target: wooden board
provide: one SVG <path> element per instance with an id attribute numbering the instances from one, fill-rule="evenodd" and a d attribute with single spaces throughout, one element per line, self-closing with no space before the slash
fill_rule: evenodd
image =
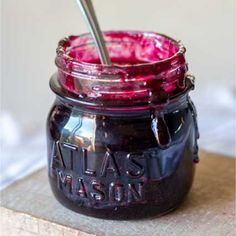
<path id="1" fill-rule="evenodd" d="M 3 236 L 31 236 L 39 235 L 48 236 L 87 236 L 91 235 L 106 236 L 167 236 L 171 235 L 192 236 L 231 236 L 235 235 L 235 160 L 218 154 L 213 154 L 201 152 L 201 160 L 197 167 L 197 170 L 193 187 L 188 197 L 181 207 L 173 212 L 162 217 L 135 221 L 119 221 L 105 220 L 88 217 L 75 213 L 61 206 L 54 198 L 50 190 L 47 179 L 46 169 L 43 169 L 12 185 L 1 192 L 1 223 Z"/>

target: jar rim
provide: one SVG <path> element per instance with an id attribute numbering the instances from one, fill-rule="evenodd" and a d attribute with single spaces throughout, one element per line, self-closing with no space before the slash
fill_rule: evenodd
<path id="1" fill-rule="evenodd" d="M 83 70 L 90 71 L 90 70 L 101 71 L 105 72 L 106 70 L 110 75 L 111 69 L 117 69 L 120 71 L 128 69 L 136 70 L 139 69 L 144 69 L 148 67 L 152 67 L 167 63 L 176 59 L 179 57 L 184 57 L 186 50 L 182 42 L 164 34 L 151 31 L 126 30 L 120 30 L 118 31 L 104 31 L 103 33 L 105 36 L 111 34 L 127 34 L 128 36 L 137 35 L 142 35 L 146 37 L 161 38 L 169 41 L 178 48 L 177 52 L 167 58 L 163 59 L 140 63 L 130 64 L 113 64 L 109 65 L 90 63 L 73 57 L 68 54 L 68 51 L 73 48 L 72 44 L 74 40 L 80 38 L 80 39 L 84 38 L 85 44 L 87 40 L 92 40 L 89 33 L 84 33 L 76 36 L 72 35 L 73 36 L 66 37 L 59 41 L 58 46 L 56 50 L 56 64 L 59 68 L 62 67 L 59 61 L 64 60 L 62 61 L 70 62 L 73 66 L 73 68 L 76 72 L 76 68 L 83 68 Z M 109 78 L 110 82 L 113 78 Z M 115 76 L 114 80 L 117 77 Z M 94 42 L 89 42 L 92 43 Z"/>

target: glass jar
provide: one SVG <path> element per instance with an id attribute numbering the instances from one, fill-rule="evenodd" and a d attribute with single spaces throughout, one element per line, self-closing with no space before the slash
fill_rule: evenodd
<path id="1" fill-rule="evenodd" d="M 187 74 L 188 67 L 184 57 L 185 49 L 181 43 L 161 34 L 149 32 L 125 31 L 105 32 L 105 41 L 113 64 L 109 66 L 100 64 L 97 52 L 90 35 L 71 36 L 60 41 L 57 49 L 56 64 L 59 70 L 51 77 L 50 86 L 57 98 L 49 114 L 47 122 L 48 157 L 48 171 L 51 188 L 56 198 L 65 206 L 77 212 L 97 217 L 113 219 L 123 219 L 138 218 L 164 214 L 176 208 L 183 200 L 190 189 L 193 180 L 195 165 L 198 160 L 198 148 L 197 144 L 198 134 L 195 109 L 188 92 L 195 87 L 193 76 Z"/>

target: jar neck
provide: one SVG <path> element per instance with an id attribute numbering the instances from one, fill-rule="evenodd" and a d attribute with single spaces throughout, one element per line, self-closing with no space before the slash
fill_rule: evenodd
<path id="1" fill-rule="evenodd" d="M 159 103 L 152 103 L 151 101 L 147 103 L 145 102 L 141 102 L 130 107 L 129 104 L 124 104 L 122 107 L 120 103 L 116 104 L 113 103 L 109 104 L 109 100 L 107 103 L 96 101 L 92 99 L 80 96 L 72 93 L 67 90 L 65 90 L 59 82 L 56 73 L 50 78 L 50 87 L 60 101 L 62 103 L 67 106 L 79 107 L 82 110 L 94 112 L 104 114 L 104 112 L 111 112 L 119 114 L 120 112 L 132 115 L 132 111 L 135 112 L 139 112 L 143 113 L 145 111 L 155 110 L 157 113 L 162 114 L 174 111 L 180 109 L 184 106 L 189 102 L 189 92 L 194 89 L 194 79 L 191 75 L 186 76 L 186 85 L 184 90 L 179 93 L 168 98 L 169 99 Z"/>
<path id="2" fill-rule="evenodd" d="M 85 34 L 80 36 L 71 36 L 60 41 L 57 50 L 56 64 L 58 68 L 57 79 L 62 90 L 82 104 L 89 104 L 89 106 L 114 108 L 115 109 L 129 107 L 137 108 L 158 105 L 166 103 L 174 97 L 178 96 L 188 90 L 186 83 L 187 64 L 184 57 L 185 49 L 181 43 L 161 34 L 146 32 L 126 31 L 120 31 L 116 32 L 104 32 L 107 48 L 113 64 L 111 66 L 101 65 L 97 51 L 89 34 Z"/>

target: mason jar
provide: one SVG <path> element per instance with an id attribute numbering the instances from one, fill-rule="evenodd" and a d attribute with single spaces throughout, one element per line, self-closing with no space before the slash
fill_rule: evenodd
<path id="1" fill-rule="evenodd" d="M 198 161 L 198 151 L 197 140 L 199 136 L 197 125 L 195 107 L 189 96 L 189 92 L 194 88 L 194 77 L 188 73 L 188 68 L 185 58 L 185 48 L 180 42 L 161 34 L 152 32 L 124 31 L 104 32 L 107 48 L 113 65 L 101 65 L 96 48 L 89 34 L 68 37 L 61 40 L 58 45 L 56 59 L 57 71 L 50 80 L 50 87 L 56 95 L 56 99 L 49 113 L 47 122 L 48 162 L 48 174 L 51 187 L 56 199 L 63 205 L 77 212 L 92 216 L 113 219 L 132 219 L 164 214 L 178 207 L 189 191 L 193 181 L 195 165 Z"/>

